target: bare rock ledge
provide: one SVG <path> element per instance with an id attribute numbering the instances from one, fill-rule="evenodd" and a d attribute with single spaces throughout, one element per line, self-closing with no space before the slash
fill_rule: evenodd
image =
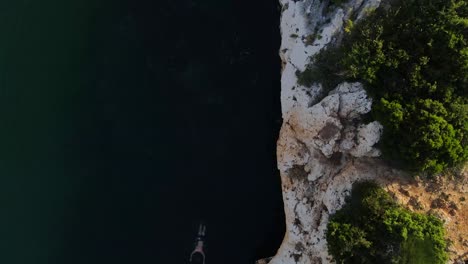
<path id="1" fill-rule="evenodd" d="M 283 122 L 277 146 L 278 167 L 281 174 L 283 195 L 286 217 L 286 233 L 282 244 L 277 253 L 268 263 L 273 264 L 299 263 L 303 264 L 322 263 L 330 263 L 331 259 L 327 252 L 325 233 L 329 216 L 342 206 L 355 181 L 376 178 L 376 175 L 388 175 L 395 172 L 380 163 L 376 158 L 381 152 L 373 146 L 379 141 L 382 131 L 382 125 L 377 122 L 363 123 L 361 116 L 371 111 L 372 102 L 360 83 L 342 83 L 321 99 L 322 87 L 319 83 L 306 88 L 297 83 L 296 71 L 303 71 L 309 63 L 309 58 L 316 54 L 342 32 L 344 21 L 353 13 L 362 18 L 367 7 L 378 7 L 380 0 L 354 0 L 327 14 L 324 13 L 326 1 L 314 0 L 281 0 L 282 9 L 281 24 L 282 42 L 280 53 L 283 64 L 281 97 Z M 306 36 L 318 32 L 322 35 L 311 43 Z"/>

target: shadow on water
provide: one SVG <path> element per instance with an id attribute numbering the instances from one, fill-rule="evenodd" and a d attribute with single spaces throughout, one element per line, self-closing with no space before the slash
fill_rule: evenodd
<path id="1" fill-rule="evenodd" d="M 88 39 L 77 44 L 70 39 L 65 45 L 78 45 L 81 53 L 60 59 L 62 63 L 79 65 L 64 69 L 64 81 L 49 85 L 61 67 L 49 67 L 49 77 L 38 83 L 44 98 L 58 97 L 51 112 L 44 112 L 44 119 L 54 113 L 54 121 L 38 123 L 39 131 L 55 131 L 48 141 L 29 145 L 34 155 L 45 154 L 35 149 L 56 149 L 53 155 L 47 154 L 40 170 L 30 168 L 22 174 L 27 175 L 41 173 L 41 191 L 24 199 L 33 200 L 48 195 L 47 206 L 51 213 L 38 212 L 39 218 L 23 239 L 36 239 L 43 249 L 43 262 L 36 258 L 36 263 L 185 263 L 192 248 L 198 222 L 202 219 L 207 225 L 207 263 L 252 263 L 256 259 L 273 255 L 281 242 L 284 231 L 284 222 L 279 175 L 276 169 L 275 146 L 280 124 L 280 62 L 277 54 L 279 47 L 279 13 L 276 1 L 147 1 L 128 2 L 95 4 L 87 23 L 78 24 L 75 30 Z M 19 205 L 29 209 L 26 217 L 34 217 L 33 206 L 39 211 L 47 207 L 40 201 Z M 18 230 L 35 219 L 16 224 Z M 33 231 L 46 226 L 47 230 L 39 235 Z M 71 6 L 63 16 L 71 15 L 76 8 Z M 22 153 L 11 160 L 27 159 Z M 30 248 L 20 241 L 16 247 Z M 84 3 L 79 11 L 88 12 Z M 41 135 L 30 140 L 44 140 Z M 34 71 L 32 65 L 24 74 Z M 18 212 L 11 217 L 22 218 Z M 15 139 L 30 138 L 30 134 Z M 19 83 L 11 80 L 11 87 Z M 12 165 L 10 171 L 19 172 Z M 16 130 L 30 129 L 17 126 Z M 45 31 L 49 25 L 38 28 Z"/>

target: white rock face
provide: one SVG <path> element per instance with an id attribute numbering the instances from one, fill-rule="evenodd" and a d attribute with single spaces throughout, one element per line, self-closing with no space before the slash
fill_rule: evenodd
<path id="1" fill-rule="evenodd" d="M 381 153 L 374 146 L 379 140 L 384 128 L 377 122 L 363 123 L 361 116 L 371 111 L 372 101 L 368 96 L 360 83 L 341 83 L 325 97 L 320 98 L 322 87 L 319 83 L 306 88 L 297 84 L 296 70 L 303 71 L 310 62 L 310 57 L 316 54 L 342 32 L 344 21 L 354 15 L 355 19 L 364 16 L 368 9 L 379 6 L 380 0 L 351 0 L 341 8 L 325 13 L 327 1 L 313 0 L 280 0 L 283 10 L 281 20 L 282 43 L 280 53 L 283 63 L 281 100 L 282 106 L 283 124 L 277 146 L 278 167 L 281 173 L 283 194 L 286 217 L 286 233 L 281 247 L 269 263 L 274 264 L 298 263 L 302 264 L 331 263 L 331 259 L 327 252 L 325 234 L 329 216 L 341 207 L 354 182 L 366 179 L 374 179 L 377 175 L 384 176 L 394 172 L 375 159 Z M 310 34 L 321 34 L 311 41 Z"/>

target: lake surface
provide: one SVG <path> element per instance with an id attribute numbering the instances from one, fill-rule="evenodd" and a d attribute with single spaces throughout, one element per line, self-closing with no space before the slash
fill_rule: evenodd
<path id="1" fill-rule="evenodd" d="M 0 200 L 2 211 L 0 222 L 0 262 L 9 264 L 94 263 L 187 263 L 199 221 L 207 223 L 207 263 L 237 264 L 252 263 L 256 259 L 273 255 L 280 244 L 284 233 L 284 217 L 279 174 L 276 168 L 275 145 L 281 123 L 280 103 L 279 12 L 277 1 L 258 0 L 152 1 L 30 0 L 16 1 L 11 0 L 0 3 L 0 28 L 3 36 L 0 47 Z"/>

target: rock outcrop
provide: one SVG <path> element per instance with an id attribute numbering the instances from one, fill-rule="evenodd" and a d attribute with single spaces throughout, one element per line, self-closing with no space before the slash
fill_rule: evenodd
<path id="1" fill-rule="evenodd" d="M 278 165 L 281 175 L 286 218 L 286 235 L 278 252 L 269 263 L 274 264 L 297 263 L 329 263 L 331 259 L 327 252 L 325 234 L 328 217 L 343 205 L 345 198 L 350 192 L 352 184 L 357 180 L 372 179 L 377 175 L 385 175 L 394 172 L 372 158 L 379 156 L 381 152 L 373 146 L 378 142 L 382 132 L 382 127 L 378 122 L 364 123 L 361 117 L 371 110 L 372 101 L 368 96 L 360 83 L 341 83 L 324 97 L 321 84 L 317 83 L 308 88 L 297 84 L 296 71 L 303 71 L 310 62 L 310 58 L 339 36 L 345 20 L 351 16 L 362 17 L 367 8 L 378 6 L 379 1 L 364 1 L 354 0 L 334 10 L 328 10 L 328 1 L 312 0 L 281 0 L 282 8 L 281 28 L 282 36 L 282 44 L 280 54 L 283 62 L 282 85 L 281 95 L 283 122 L 277 147 Z M 320 38 L 310 39 L 313 34 L 320 34 Z"/>
<path id="2" fill-rule="evenodd" d="M 334 8 L 329 7 L 330 0 L 280 0 L 282 7 L 281 27 L 282 39 L 280 54 L 283 63 L 281 96 L 283 123 L 277 145 L 278 169 L 280 170 L 286 218 L 286 234 L 276 256 L 261 263 L 279 264 L 298 263 L 302 264 L 331 263 L 331 258 L 328 254 L 325 234 L 329 216 L 342 207 L 345 201 L 345 197 L 349 195 L 354 182 L 373 179 L 384 186 L 394 186 L 401 178 L 402 173 L 387 166 L 378 159 L 380 151 L 374 147 L 379 140 L 384 128 L 377 121 L 366 123 L 362 117 L 371 110 L 372 102 L 360 83 L 342 83 L 325 95 L 321 83 L 316 83 L 309 87 L 298 85 L 296 72 L 305 70 L 312 57 L 332 42 L 339 40 L 343 30 L 344 21 L 350 18 L 357 19 L 363 18 L 368 10 L 379 6 L 381 0 L 353 0 Z"/>

